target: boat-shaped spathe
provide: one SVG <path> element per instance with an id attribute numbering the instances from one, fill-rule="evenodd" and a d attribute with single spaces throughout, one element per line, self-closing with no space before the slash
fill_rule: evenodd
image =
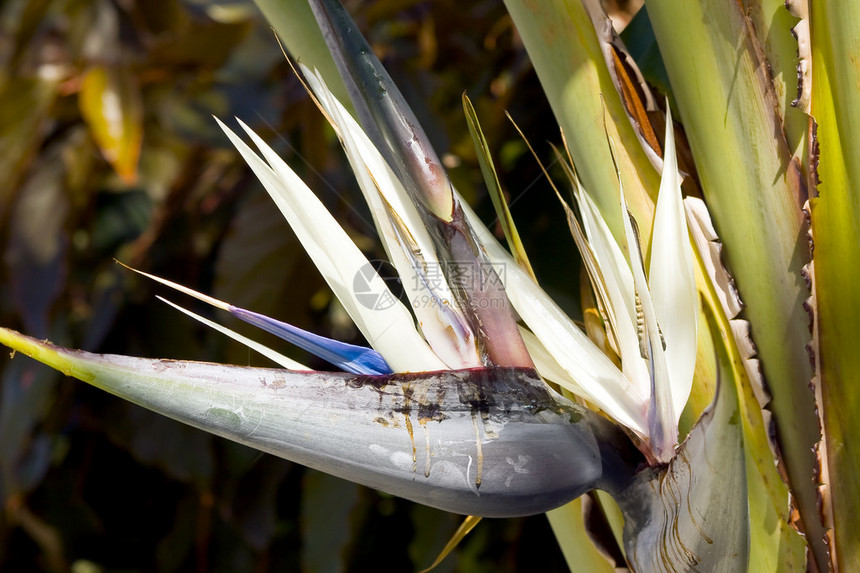
<path id="1" fill-rule="evenodd" d="M 336 372 L 297 371 L 95 354 L 61 348 L 0 328 L 0 341 L 61 371 L 142 406 L 198 428 L 315 469 L 433 507 L 457 513 L 489 517 L 531 515 L 551 510 L 596 487 L 608 488 L 631 477 L 638 455 L 620 431 L 601 417 L 555 393 L 532 370 L 517 368 L 487 368 L 373 376 Z"/>

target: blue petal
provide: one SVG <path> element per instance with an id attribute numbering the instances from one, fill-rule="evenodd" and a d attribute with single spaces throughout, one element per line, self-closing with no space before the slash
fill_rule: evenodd
<path id="1" fill-rule="evenodd" d="M 327 361 L 341 369 L 350 373 L 366 375 L 389 374 L 394 373 L 380 353 L 369 348 L 345 343 L 320 336 L 291 325 L 254 312 L 236 307 L 230 305 L 229 312 L 238 318 L 292 343 L 301 348 Z"/>

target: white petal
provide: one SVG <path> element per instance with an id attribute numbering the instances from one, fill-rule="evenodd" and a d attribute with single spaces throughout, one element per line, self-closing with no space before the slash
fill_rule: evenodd
<path id="1" fill-rule="evenodd" d="M 241 124 L 268 161 L 268 166 L 237 136 L 219 120 L 222 128 L 257 176 L 285 217 L 307 252 L 359 329 L 373 348 L 380 352 L 391 367 L 397 372 L 438 370 L 446 368 L 444 363 L 435 355 L 415 328 L 410 312 L 395 298 L 367 260 L 319 200 L 292 170 L 250 128 Z"/>
<path id="2" fill-rule="evenodd" d="M 682 200 L 673 133 L 671 115 L 669 111 L 667 118 L 663 172 L 654 220 L 649 275 L 649 285 L 656 315 L 666 343 L 666 357 L 675 413 L 678 418 L 684 408 L 691 390 L 697 350 L 697 321 L 699 302 L 695 279 L 692 250 Z"/>
<path id="3" fill-rule="evenodd" d="M 519 315 L 556 361 L 578 385 L 581 395 L 595 404 L 616 420 L 641 435 L 646 435 L 647 398 L 640 393 L 602 351 L 595 346 L 591 341 L 513 259 L 509 253 L 501 246 L 466 203 L 457 195 L 468 222 L 477 236 L 492 262 L 504 264 L 504 272 L 500 274 L 510 301 Z"/>
<path id="4" fill-rule="evenodd" d="M 346 153 L 374 219 L 379 234 L 390 260 L 397 270 L 423 333 L 433 350 L 450 368 L 465 368 L 482 366 L 474 335 L 456 301 L 444 275 L 428 230 L 408 194 L 387 163 L 358 124 L 328 89 L 320 76 L 303 67 L 307 81 L 338 131 Z"/>
<path id="5" fill-rule="evenodd" d="M 562 368 L 536 336 L 530 331 L 520 325 L 520 333 L 537 370 L 538 374 L 543 378 L 560 386 L 579 396 L 585 395 L 585 392 L 567 372 Z"/>
<path id="6" fill-rule="evenodd" d="M 584 228 L 593 252 L 603 274 L 606 289 L 616 322 L 613 326 L 618 339 L 622 368 L 625 375 L 644 396 L 650 395 L 651 389 L 650 378 L 646 365 L 641 359 L 636 323 L 634 280 L 630 265 L 594 203 L 581 187 L 576 186 L 575 195 L 582 214 Z"/>
<path id="7" fill-rule="evenodd" d="M 619 179 L 619 190 L 626 240 L 630 256 L 634 282 L 639 298 L 644 323 L 643 344 L 647 355 L 651 386 L 651 402 L 648 414 L 648 434 L 654 455 L 662 461 L 668 461 L 672 457 L 678 436 L 677 423 L 672 396 L 663 344 L 645 274 L 639 240 L 635 233 Z"/>

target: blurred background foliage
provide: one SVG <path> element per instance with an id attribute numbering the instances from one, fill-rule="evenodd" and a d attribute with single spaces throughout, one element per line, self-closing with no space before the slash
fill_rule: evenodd
<path id="1" fill-rule="evenodd" d="M 120 268 L 114 258 L 242 306 L 342 340 L 359 337 L 273 205 L 210 117 L 238 116 L 267 137 L 319 195 L 369 256 L 384 258 L 347 165 L 332 134 L 284 60 L 272 33 L 250 0 L 6 0 L 0 3 L 0 323 L 31 335 L 91 351 L 266 366 L 267 361 L 157 302 L 158 287 Z M 0 404 L 0 571 L 283 571 L 418 570 L 430 564 L 462 518 L 380 494 L 194 430 L 63 377 L 28 360 L 2 358 Z M 547 140 L 558 141 L 557 126 L 501 0 L 462 1 L 356 0 L 346 3 L 426 127 L 458 187 L 489 221 L 493 219 L 459 101 L 465 89 L 476 107 L 532 262 L 542 283 L 573 316 L 577 315 L 579 267 L 564 219 L 530 155 L 503 114 L 507 109 L 550 164 Z M 437 571 L 565 570 L 564 560 L 543 515 L 528 519 L 483 521 Z M 256 337 L 319 369 L 327 366 L 254 332 Z M 219 320 L 247 334 L 249 330 L 220 316 Z"/>

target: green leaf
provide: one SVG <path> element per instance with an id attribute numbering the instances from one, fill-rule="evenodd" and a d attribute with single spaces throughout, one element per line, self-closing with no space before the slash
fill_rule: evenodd
<path id="1" fill-rule="evenodd" d="M 817 125 L 817 141 L 820 148 L 820 161 L 816 167 L 820 181 L 810 200 L 814 253 L 811 271 L 814 278 L 815 340 L 817 382 L 825 441 L 822 450 L 827 459 L 821 481 L 829 485 L 823 490 L 824 516 L 828 526 L 834 527 L 832 545 L 834 562 L 840 572 L 860 569 L 860 543 L 856 534 L 860 525 L 860 490 L 857 486 L 856 476 L 860 463 L 860 453 L 854 442 L 860 435 L 860 422 L 856 414 L 860 405 L 860 371 L 857 360 L 857 350 L 860 343 L 860 298 L 857 285 L 860 280 L 860 193 L 860 123 L 857 62 L 860 57 L 860 8 L 853 3 L 813 4 L 810 16 L 812 31 L 812 114 Z"/>
<path id="2" fill-rule="evenodd" d="M 339 100 L 349 105 L 349 99 L 344 83 L 328 50 L 322 34 L 307 0 L 254 0 L 255 4 L 259 7 L 266 19 L 273 27 L 289 53 L 301 63 L 312 69 L 318 69 Z"/>
<path id="3" fill-rule="evenodd" d="M 623 237 L 622 221 L 617 199 L 617 177 L 607 140 L 611 139 L 617 146 L 616 159 L 631 209 L 638 220 L 642 221 L 642 237 L 650 237 L 650 224 L 659 183 L 658 175 L 643 148 L 604 60 L 607 37 L 598 37 L 593 19 L 602 16 L 602 10 L 596 1 L 542 0 L 539 4 L 526 0 L 506 0 L 505 4 L 524 43 L 559 125 L 565 134 L 573 160 L 585 188 L 595 201 L 618 241 Z"/>
<path id="4" fill-rule="evenodd" d="M 583 496 L 569 503 L 546 514 L 567 563 L 571 571 L 587 571 L 591 573 L 612 573 L 614 569 L 606 558 L 596 548 L 590 538 L 584 523 L 583 512 Z"/>
<path id="5" fill-rule="evenodd" d="M 648 10 L 672 86 L 709 209 L 724 246 L 723 259 L 737 283 L 767 383 L 770 388 L 777 435 L 794 498 L 820 570 L 827 570 L 827 558 L 818 511 L 818 493 L 811 477 L 817 462 L 813 449 L 819 434 L 812 396 L 808 389 L 813 374 L 805 347 L 809 340 L 808 317 L 801 307 L 808 294 L 800 272 L 809 257 L 801 209 L 804 199 L 804 184 L 787 143 L 773 88 L 763 71 L 767 64 L 740 4 L 703 1 L 656 0 L 649 3 Z"/>
<path id="6" fill-rule="evenodd" d="M 797 25 L 797 17 L 791 13 L 790 4 L 799 4 L 793 0 L 758 0 L 745 4 L 745 13 L 749 19 L 759 44 L 767 59 L 770 79 L 773 87 L 777 107 L 783 119 L 786 139 L 794 157 L 803 162 L 805 168 L 808 164 L 808 150 L 810 136 L 808 112 L 808 107 L 799 104 L 806 96 L 801 94 L 797 88 L 802 88 L 807 96 L 811 89 L 807 78 L 801 80 L 798 68 L 801 64 L 799 58 L 804 57 L 803 48 L 799 46 L 804 40 L 798 41 L 792 28 Z"/>

